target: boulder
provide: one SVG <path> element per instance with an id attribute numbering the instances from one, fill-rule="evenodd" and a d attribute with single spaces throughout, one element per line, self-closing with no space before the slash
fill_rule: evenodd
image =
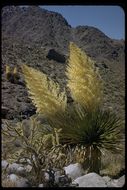
<path id="1" fill-rule="evenodd" d="M 110 187 L 123 187 L 125 183 L 125 175 L 124 175 L 118 179 L 113 179 L 107 183 L 107 186 Z"/>
<path id="2" fill-rule="evenodd" d="M 107 187 L 105 180 L 100 176 L 98 174 L 94 173 L 90 173 L 88 174 L 87 174 L 83 176 L 79 177 L 75 180 L 74 179 L 74 183 L 78 183 L 79 185 L 79 187 Z"/>
<path id="3" fill-rule="evenodd" d="M 54 49 L 50 49 L 48 52 L 47 56 L 46 57 L 50 60 L 54 60 L 58 62 L 65 63 L 66 60 L 64 55 L 58 52 Z"/>
<path id="4" fill-rule="evenodd" d="M 70 177 L 72 178 L 70 179 L 76 179 L 76 178 L 81 176 L 85 174 L 83 173 L 85 173 L 83 169 L 79 163 L 75 163 L 77 164 L 70 164 L 69 166 L 65 167 L 64 168 L 66 174 Z"/>

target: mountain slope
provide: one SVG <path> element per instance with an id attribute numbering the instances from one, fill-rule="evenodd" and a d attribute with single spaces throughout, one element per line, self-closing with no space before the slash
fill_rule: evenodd
<path id="1" fill-rule="evenodd" d="M 123 118 L 124 118 L 124 98 L 125 86 L 124 81 L 125 77 L 124 48 L 124 41 L 116 40 L 111 39 L 108 37 L 98 29 L 90 26 L 79 26 L 73 29 L 64 18 L 60 14 L 48 11 L 37 6 L 31 6 L 27 8 L 23 8 L 16 6 L 7 6 L 2 9 L 2 105 L 9 109 L 2 117 L 9 119 L 20 118 L 22 113 L 22 118 L 25 118 L 35 113 L 35 108 L 28 97 L 26 88 L 24 82 L 17 84 L 13 84 L 7 81 L 5 75 L 5 65 L 9 65 L 12 67 L 17 66 L 19 71 L 21 71 L 20 67 L 21 61 L 46 73 L 55 81 L 60 82 L 62 89 L 66 84 L 66 77 L 65 75 L 66 63 L 60 63 L 50 55 L 51 59 L 46 58 L 50 50 L 53 49 L 57 57 L 59 53 L 67 59 L 69 53 L 68 50 L 69 41 L 74 41 L 78 46 L 85 50 L 88 55 L 94 59 L 104 82 L 104 107 L 112 107 L 115 112 Z M 67 89 L 69 102 L 72 100 L 69 94 L 69 90 Z M 23 80 L 21 72 L 20 76 L 23 82 Z"/>

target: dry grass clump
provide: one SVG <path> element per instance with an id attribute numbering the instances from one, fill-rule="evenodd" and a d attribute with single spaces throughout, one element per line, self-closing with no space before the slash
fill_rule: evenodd
<path id="1" fill-rule="evenodd" d="M 16 182 L 12 181 L 9 179 L 5 179 L 3 180 L 2 181 L 2 187 L 17 187 Z"/>
<path id="2" fill-rule="evenodd" d="M 102 169 L 100 173 L 102 174 L 100 175 L 106 175 L 114 178 L 118 178 L 123 175 L 124 175 L 125 171 L 125 150 L 124 150 L 120 153 L 122 154 L 112 154 L 111 152 L 107 151 L 105 151 L 105 153 L 102 157 Z"/>

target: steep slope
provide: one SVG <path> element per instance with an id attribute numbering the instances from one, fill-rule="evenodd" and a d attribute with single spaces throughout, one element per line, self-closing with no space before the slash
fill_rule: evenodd
<path id="1" fill-rule="evenodd" d="M 122 43 L 120 44 L 118 40 L 117 42 L 112 39 L 111 39 L 108 37 L 98 29 L 94 27 L 86 26 L 79 26 L 75 28 L 74 27 L 73 32 L 74 38 L 77 44 L 83 49 L 91 56 L 95 59 L 99 61 L 105 61 L 109 60 L 111 61 L 115 60 L 119 61 L 123 61 L 124 51 L 124 43 Z"/>
<path id="2" fill-rule="evenodd" d="M 39 8 L 38 6 L 31 6 L 27 8 L 11 7 L 6 7 L 3 9 L 2 18 L 2 29 L 4 36 L 9 36 L 15 39 L 16 40 L 22 40 L 22 42 L 34 43 L 48 47 L 53 47 L 61 49 L 66 49 L 68 45 L 68 43 L 67 43 L 70 39 L 71 34 L 70 33 L 70 26 L 67 22 L 60 14 L 47 11 L 47 10 Z"/>
<path id="3" fill-rule="evenodd" d="M 100 60 L 103 59 L 114 59 L 119 60 L 120 57 L 122 57 L 124 50 L 124 43 L 120 43 L 108 37 L 98 29 L 93 27 L 85 26 L 79 26 L 75 28 L 72 28 L 63 17 L 59 14 L 54 12 L 50 12 L 37 6 L 31 6 L 27 8 L 23 8 L 12 6 L 8 7 L 8 6 L 2 9 L 2 31 L 3 37 L 5 36 L 13 38 L 15 40 L 22 40 L 22 43 L 35 43 L 47 47 L 51 48 L 52 47 L 58 49 L 63 52 L 67 52 L 68 45 L 69 41 L 76 41 L 78 45 L 88 52 L 92 57 Z"/>
<path id="4" fill-rule="evenodd" d="M 66 63 L 60 63 L 52 57 L 48 60 L 47 56 L 49 50 L 53 49 L 55 53 L 59 52 L 61 55 L 65 55 L 67 61 L 68 52 L 68 45 L 70 41 L 74 41 L 77 45 L 87 52 L 87 54 L 94 59 L 101 75 L 104 81 L 104 106 L 111 108 L 124 119 L 124 109 L 125 85 L 124 81 L 125 77 L 124 48 L 124 41 L 116 40 L 111 39 L 108 37 L 98 29 L 90 26 L 79 26 L 73 29 L 62 16 L 62 15 L 42 9 L 37 6 L 31 6 L 27 8 L 23 8 L 16 6 L 7 6 L 2 9 L 2 105 L 5 107 L 4 110 L 7 114 L 3 114 L 3 118 L 12 119 L 16 118 L 19 119 L 20 117 L 25 118 L 35 113 L 35 108 L 28 97 L 26 88 L 21 73 L 20 74 L 22 82 L 18 84 L 13 84 L 7 81 L 5 77 L 5 65 L 9 65 L 12 67 L 17 66 L 20 73 L 20 67 L 21 61 L 44 72 L 50 76 L 54 81 L 58 81 L 61 85 L 62 89 L 66 84 L 66 77 L 65 75 Z M 73 101 L 72 100 L 69 94 L 69 90 L 67 88 L 68 94 L 68 102 Z"/>

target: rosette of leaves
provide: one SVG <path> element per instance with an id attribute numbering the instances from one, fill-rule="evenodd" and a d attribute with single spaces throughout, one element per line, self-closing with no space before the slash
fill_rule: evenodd
<path id="1" fill-rule="evenodd" d="M 108 150 L 112 152 L 117 154 L 118 153 L 122 150 L 122 146 L 123 138 L 121 134 L 121 127 L 122 123 L 120 119 L 116 117 L 117 116 L 113 113 L 106 111 L 98 109 L 92 112 L 86 112 L 86 110 L 82 108 L 81 107 L 82 113 L 82 114 L 78 112 L 75 106 L 72 108 L 68 108 L 64 114 L 57 113 L 56 118 L 55 116 L 54 120 L 50 120 L 50 125 L 53 127 L 60 127 L 62 130 L 59 137 L 60 141 L 61 144 L 65 144 L 70 146 L 74 151 L 72 153 L 75 158 L 75 162 L 79 162 L 83 165 L 84 169 L 88 170 L 88 172 L 93 172 L 99 173 L 99 172 L 101 168 L 101 156 L 105 151 L 103 150 Z"/>

